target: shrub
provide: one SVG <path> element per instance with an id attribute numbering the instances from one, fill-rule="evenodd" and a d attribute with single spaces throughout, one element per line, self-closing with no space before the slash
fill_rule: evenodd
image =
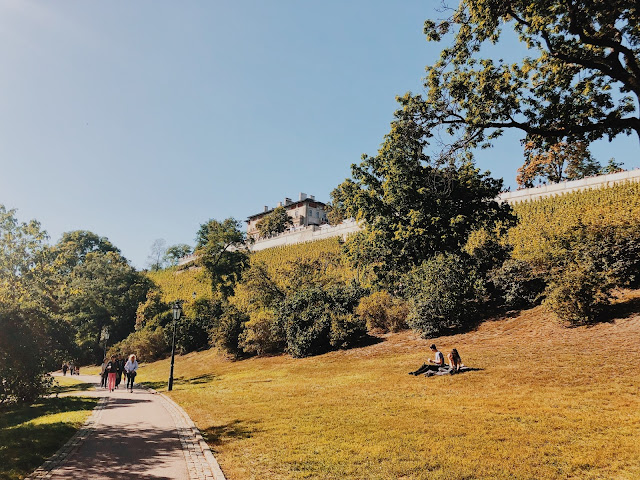
<path id="1" fill-rule="evenodd" d="M 286 339 L 284 333 L 279 327 L 276 316 L 273 311 L 266 309 L 260 309 L 251 313 L 248 320 L 244 325 L 244 329 L 240 337 L 240 345 L 243 350 L 248 353 L 254 353 L 261 355 L 268 353 L 283 351 L 286 345 Z"/>
<path id="2" fill-rule="evenodd" d="M 279 320 L 286 335 L 287 349 L 290 354 L 296 358 L 324 353 L 334 348 L 345 348 L 353 344 L 367 332 L 364 322 L 352 314 L 361 295 L 361 290 L 355 286 L 335 285 L 326 289 L 316 286 L 304 286 L 294 292 L 285 299 L 279 311 Z"/>
<path id="3" fill-rule="evenodd" d="M 0 404 L 7 402 L 30 403 L 46 392 L 52 382 L 52 378 L 46 374 L 48 370 L 46 344 L 46 335 L 40 335 L 44 332 L 36 327 L 39 323 L 38 319 L 34 318 L 37 314 L 25 312 L 11 311 L 0 311 Z"/>
<path id="4" fill-rule="evenodd" d="M 611 284 L 605 275 L 591 264 L 571 265 L 562 272 L 554 277 L 548 287 L 546 303 L 559 318 L 574 325 L 579 325 L 595 321 L 609 303 L 610 298 Z"/>
<path id="5" fill-rule="evenodd" d="M 242 353 L 242 349 L 240 345 L 240 338 L 245 324 L 250 318 L 231 304 L 226 304 L 218 322 L 212 329 L 210 335 L 210 340 L 212 344 L 233 355 L 237 356 Z"/>
<path id="6" fill-rule="evenodd" d="M 127 355 L 136 354 L 137 360 L 149 362 L 162 358 L 169 352 L 170 346 L 166 339 L 163 329 L 159 327 L 146 327 L 132 333 L 125 339 L 109 348 L 108 356 L 120 353 Z"/>
<path id="7" fill-rule="evenodd" d="M 356 310 L 357 315 L 365 321 L 369 331 L 395 332 L 403 329 L 407 327 L 406 320 L 408 313 L 408 304 L 402 299 L 392 297 L 387 291 L 379 291 L 362 298 Z"/>
<path id="8" fill-rule="evenodd" d="M 468 326 L 472 321 L 484 292 L 484 284 L 468 261 L 456 254 L 440 254 L 433 257 L 414 269 L 404 276 L 405 290 L 409 298 L 409 314 L 407 318 L 407 322 L 411 328 L 420 332 L 426 336 L 440 333 L 447 329 Z"/>
<path id="9" fill-rule="evenodd" d="M 528 263 L 514 259 L 509 259 L 503 263 L 500 267 L 489 272 L 488 277 L 488 281 L 493 287 L 493 295 L 497 304 L 504 307 L 516 309 L 521 308 L 529 308 L 539 303 L 543 297 L 543 293 L 546 287 L 546 283 L 543 277 L 536 274 Z"/>

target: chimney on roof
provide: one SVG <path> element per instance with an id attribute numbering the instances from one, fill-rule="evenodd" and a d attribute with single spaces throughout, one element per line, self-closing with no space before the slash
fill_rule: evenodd
<path id="1" fill-rule="evenodd" d="M 265 205 L 264 208 L 264 210 L 262 211 L 267 212 L 269 209 L 269 207 Z"/>
<path id="2" fill-rule="evenodd" d="M 308 196 L 304 193 L 300 192 L 299 195 L 299 201 L 304 201 L 307 197 Z"/>
<path id="3" fill-rule="evenodd" d="M 278 207 L 282 207 L 282 202 L 278 202 L 278 206 L 277 204 Z"/>
<path id="4" fill-rule="evenodd" d="M 310 200 L 315 200 L 315 196 L 313 195 L 309 195 Z"/>
<path id="5" fill-rule="evenodd" d="M 290 198 L 286 197 L 284 201 L 284 205 L 286 206 L 292 203 L 292 200 Z"/>

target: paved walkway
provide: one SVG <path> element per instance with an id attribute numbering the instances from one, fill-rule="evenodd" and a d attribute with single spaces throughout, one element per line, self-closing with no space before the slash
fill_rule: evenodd
<path id="1" fill-rule="evenodd" d="M 70 441 L 42 466 L 31 475 L 28 479 L 86 479 L 90 480 L 109 479 L 202 480 L 225 480 L 223 475 L 211 452 L 193 423 L 182 409 L 167 397 L 141 388 L 134 388 L 133 394 L 127 391 L 123 380 L 118 390 L 110 393 L 96 384 L 96 390 L 81 392 L 83 396 L 100 396 L 99 404 L 85 424 Z M 100 383 L 97 376 L 80 375 L 72 377 L 87 383 Z"/>

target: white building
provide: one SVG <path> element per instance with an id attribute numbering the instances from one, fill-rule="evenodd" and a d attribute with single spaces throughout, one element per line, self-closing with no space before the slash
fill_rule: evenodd
<path id="1" fill-rule="evenodd" d="M 327 223 L 326 208 L 326 204 L 316 200 L 312 194 L 308 196 L 304 193 L 300 193 L 298 201 L 293 201 L 289 198 L 285 198 L 283 202 L 279 202 L 277 207 L 284 207 L 293 224 L 290 230 L 293 231 L 300 228 L 314 225 L 319 226 Z M 246 221 L 247 225 L 247 236 L 257 239 L 259 235 L 257 226 L 258 222 L 267 215 L 273 212 L 275 208 L 270 208 L 265 205 L 263 212 L 249 216 Z"/>

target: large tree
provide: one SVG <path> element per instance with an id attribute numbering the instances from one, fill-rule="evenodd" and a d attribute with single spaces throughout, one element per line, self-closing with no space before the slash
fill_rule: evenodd
<path id="1" fill-rule="evenodd" d="M 427 135 L 417 123 L 404 120 L 394 122 L 377 156 L 371 157 L 364 155 L 360 165 L 352 165 L 352 178 L 347 179 L 332 192 L 333 203 L 347 215 L 364 221 L 365 231 L 347 240 L 349 255 L 356 264 L 372 266 L 378 278 L 389 279 L 410 269 L 438 253 L 459 251 L 464 245 L 470 232 L 478 228 L 512 220 L 509 205 L 497 203 L 496 198 L 502 187 L 502 180 L 491 178 L 488 173 L 482 173 L 468 161 L 451 158 L 444 163 L 432 159 L 427 153 L 429 146 Z"/>
<path id="2" fill-rule="evenodd" d="M 407 95 L 401 99 L 405 114 L 417 120 L 428 130 L 441 126 L 446 132 L 445 140 L 453 150 L 481 145 L 501 134 L 504 129 L 518 129 L 525 133 L 525 140 L 535 142 L 537 146 L 551 145 L 562 141 L 587 143 L 602 138 L 612 138 L 620 134 L 640 134 L 638 107 L 640 96 L 640 8 L 637 0 L 461 0 L 456 8 L 445 8 L 451 13 L 447 19 L 425 21 L 425 33 L 429 41 L 448 42 L 437 62 L 426 68 L 426 97 Z M 512 29 L 529 54 L 517 62 L 512 63 L 487 55 L 493 45 L 503 38 L 502 28 Z"/>
<path id="3" fill-rule="evenodd" d="M 240 222 L 232 218 L 228 218 L 221 222 L 213 219 L 201 225 L 198 231 L 196 240 L 197 244 L 195 252 L 198 256 L 198 263 L 203 266 L 211 282 L 212 292 L 220 293 L 225 297 L 230 295 L 243 270 L 248 264 L 248 252 L 246 244 L 246 234 L 242 231 Z"/>
<path id="4" fill-rule="evenodd" d="M 264 238 L 272 235 L 284 232 L 287 228 L 294 223 L 287 213 L 286 209 L 282 206 L 278 206 L 271 212 L 261 219 L 256 225 L 260 233 L 260 236 Z"/>
<path id="5" fill-rule="evenodd" d="M 48 236 L 37 221 L 21 222 L 17 219 L 15 210 L 8 210 L 0 204 L 0 366 L 0 403 L 8 401 L 31 401 L 45 390 L 48 383 L 45 375 L 71 348 L 68 324 L 61 320 L 57 300 L 59 288 L 58 277 L 51 261 L 53 257 L 46 242 Z"/>
<path id="6" fill-rule="evenodd" d="M 109 328 L 112 343 L 121 340 L 134 331 L 138 305 L 145 301 L 151 282 L 129 265 L 128 261 L 118 253 L 110 251 L 105 253 L 101 252 L 89 252 L 83 262 L 75 267 L 71 273 L 66 284 L 66 292 L 61 301 L 65 315 L 74 327 L 76 334 L 76 341 L 81 349 L 82 361 L 99 361 L 101 353 L 100 339 L 103 328 Z"/>

